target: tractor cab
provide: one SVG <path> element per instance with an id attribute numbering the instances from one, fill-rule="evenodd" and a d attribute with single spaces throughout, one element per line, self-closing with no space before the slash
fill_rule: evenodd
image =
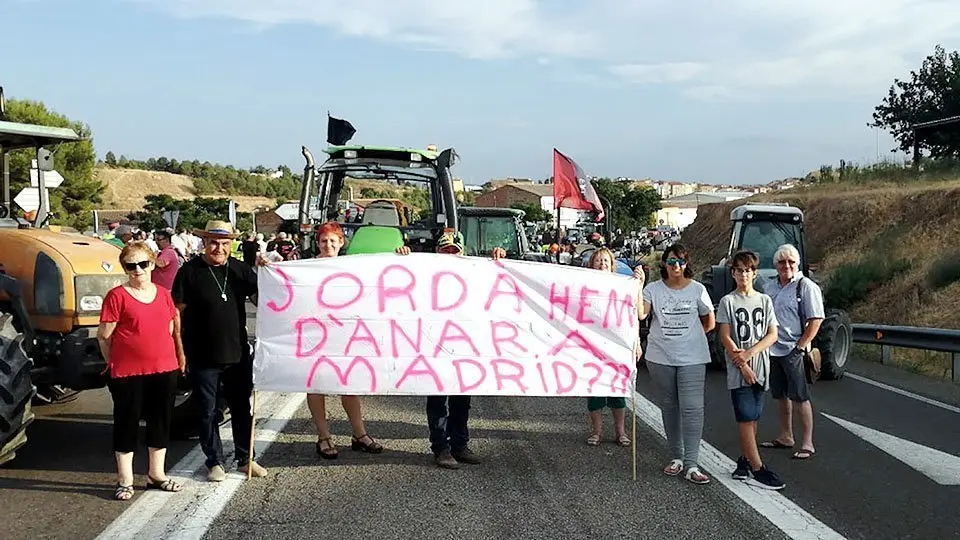
<path id="1" fill-rule="evenodd" d="M 42 395 L 55 394 L 64 386 L 77 390 L 101 387 L 107 382 L 101 374 L 104 364 L 96 338 L 102 302 L 107 291 L 126 280 L 118 259 L 120 249 L 101 240 L 49 225 L 50 217 L 47 178 L 54 170 L 54 152 L 59 145 L 80 141 L 81 137 L 71 129 L 0 121 L 0 157 L 3 173 L 2 196 L 0 200 L 0 312 L 9 313 L 18 331 L 23 333 L 25 346 L 35 365 L 30 375 Z M 14 171 L 32 180 L 15 198 L 11 198 L 11 151 L 29 151 L 35 167 Z"/>
<path id="2" fill-rule="evenodd" d="M 800 251 L 802 268 L 805 275 L 809 271 L 805 249 L 803 229 L 804 218 L 802 209 L 779 203 L 741 205 L 731 210 L 732 233 L 727 255 L 716 265 L 711 268 L 711 283 L 708 287 L 715 306 L 721 298 L 736 287 L 731 275 L 726 266 L 734 254 L 741 250 L 749 250 L 755 252 L 760 260 L 755 287 L 759 290 L 763 290 L 763 283 L 776 276 L 776 270 L 773 258 L 776 251 L 783 244 L 793 244 Z"/>
<path id="3" fill-rule="evenodd" d="M 472 256 L 486 256 L 496 247 L 504 248 L 508 259 L 548 262 L 545 254 L 531 250 L 523 222 L 524 212 L 518 209 L 486 207 L 460 207 L 458 211 L 460 228 L 465 240 L 465 254 Z"/>
<path id="4" fill-rule="evenodd" d="M 301 249 L 307 254 L 315 252 L 313 228 L 326 220 L 339 222 L 346 236 L 345 254 L 377 253 L 390 252 L 405 244 L 417 252 L 433 252 L 438 239 L 445 229 L 458 229 L 457 209 L 451 170 L 457 157 L 453 148 L 442 151 L 405 148 L 361 146 L 332 146 L 326 149 L 329 158 L 316 168 L 313 157 L 307 147 L 302 148 L 306 164 L 304 171 L 298 219 L 302 240 Z M 401 194 L 407 202 L 400 201 Z"/>

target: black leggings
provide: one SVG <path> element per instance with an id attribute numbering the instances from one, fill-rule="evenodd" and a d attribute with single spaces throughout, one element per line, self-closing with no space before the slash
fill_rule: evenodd
<path id="1" fill-rule="evenodd" d="M 136 448 L 138 441 L 139 423 L 142 416 L 146 423 L 146 443 L 148 448 L 166 448 L 169 443 L 173 408 L 179 371 L 175 371 L 146 375 L 131 376 L 111 379 L 108 384 L 114 405 L 113 451 L 123 453 L 133 452 Z"/>

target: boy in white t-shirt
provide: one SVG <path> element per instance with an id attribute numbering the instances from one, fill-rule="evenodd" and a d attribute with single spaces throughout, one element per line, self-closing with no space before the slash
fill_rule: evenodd
<path id="1" fill-rule="evenodd" d="M 732 477 L 766 489 L 779 490 L 786 486 L 778 476 L 763 465 L 756 440 L 757 423 L 762 413 L 765 393 L 769 389 L 770 359 L 770 348 L 777 340 L 777 322 L 771 298 L 753 288 L 753 282 L 756 277 L 759 258 L 752 251 L 740 251 L 732 258 L 730 266 L 737 288 L 722 298 L 717 310 L 718 335 L 725 350 L 727 363 L 727 385 L 731 395 L 735 417 L 738 424 L 741 453 Z"/>

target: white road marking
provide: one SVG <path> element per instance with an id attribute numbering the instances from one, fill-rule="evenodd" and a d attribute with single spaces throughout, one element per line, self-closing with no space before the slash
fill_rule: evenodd
<path id="1" fill-rule="evenodd" d="M 156 492 L 144 493 L 99 536 L 96 540 L 145 539 L 200 539 L 247 477 L 239 473 L 228 473 L 228 479 L 219 483 L 206 482 L 205 458 L 199 445 L 169 471 L 168 475 L 184 484 L 184 489 L 176 494 Z M 257 456 L 262 456 L 304 402 L 306 394 L 283 394 L 261 391 L 258 395 L 255 450 Z M 226 443 L 232 440 L 231 428 L 227 425 L 221 428 L 221 438 Z M 230 452 L 230 446 L 225 444 L 225 452 Z"/>
<path id="2" fill-rule="evenodd" d="M 736 467 L 735 462 L 709 443 L 701 441 L 699 465 L 712 475 L 712 479 L 719 482 L 794 540 L 845 539 L 842 535 L 830 528 L 779 492 L 758 488 L 732 478 L 731 473 Z M 635 402 L 637 417 L 665 438 L 660 408 L 648 400 L 638 392 L 634 391 L 634 401 L 628 405 L 632 410 Z"/>
<path id="3" fill-rule="evenodd" d="M 960 413 L 960 408 L 931 399 L 899 388 L 852 373 L 848 372 L 845 376 L 873 386 L 893 392 L 897 394 L 953 412 Z"/>
<path id="4" fill-rule="evenodd" d="M 960 457 L 904 439 L 824 413 L 820 413 L 824 416 L 835 422 L 860 438 L 868 442 L 941 485 L 960 485 Z"/>

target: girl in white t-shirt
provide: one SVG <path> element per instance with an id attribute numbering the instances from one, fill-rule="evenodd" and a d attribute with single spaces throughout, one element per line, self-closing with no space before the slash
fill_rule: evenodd
<path id="1" fill-rule="evenodd" d="M 698 467 L 698 456 L 703 426 L 706 365 L 711 361 L 706 334 L 715 327 L 714 307 L 704 285 L 692 279 L 693 275 L 687 250 L 681 244 L 673 244 L 661 256 L 661 280 L 650 283 L 643 291 L 642 316 L 651 315 L 646 355 L 647 367 L 659 398 L 671 461 L 664 469 L 665 474 L 675 476 L 686 470 L 685 479 L 697 484 L 706 484 L 711 480 Z"/>

